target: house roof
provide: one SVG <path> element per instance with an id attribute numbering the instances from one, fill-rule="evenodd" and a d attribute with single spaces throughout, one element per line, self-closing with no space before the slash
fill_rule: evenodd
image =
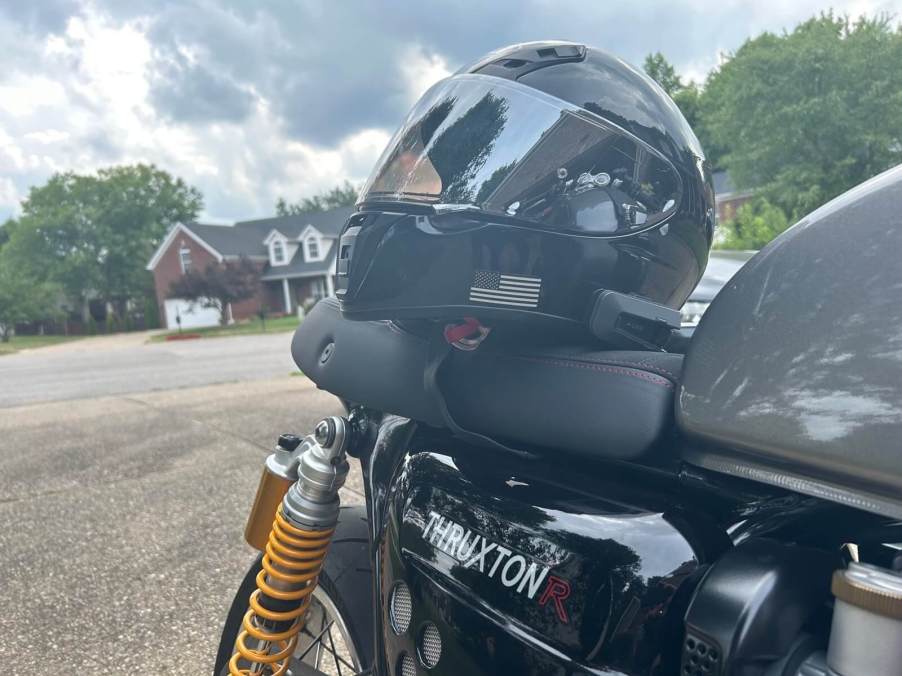
<path id="1" fill-rule="evenodd" d="M 224 256 L 267 256 L 267 249 L 263 242 L 267 232 L 261 233 L 257 228 L 223 225 L 213 225 L 198 223 L 190 223 L 186 227 Z"/>
<path id="2" fill-rule="evenodd" d="M 303 247 L 298 247 L 291 261 L 287 265 L 273 266 L 268 266 L 261 276 L 262 281 L 278 279 L 311 276 L 329 273 L 334 265 L 334 258 L 336 247 L 333 242 L 327 240 L 325 244 L 329 247 L 322 260 L 313 262 L 304 260 Z"/>
<path id="3" fill-rule="evenodd" d="M 347 219 L 354 211 L 354 207 L 343 207 L 322 212 L 310 212 L 297 215 L 242 221 L 237 222 L 233 225 L 217 225 L 194 222 L 174 228 L 161 244 L 147 265 L 147 269 L 153 269 L 164 251 L 171 243 L 172 239 L 179 230 L 190 234 L 218 258 L 244 256 L 259 258 L 268 258 L 268 248 L 264 242 L 271 231 L 276 230 L 290 239 L 298 238 L 308 226 L 312 226 L 327 238 L 337 238 Z M 321 262 L 305 262 L 303 256 L 303 247 L 298 246 L 290 264 L 266 269 L 263 279 L 277 279 L 288 276 L 300 276 L 326 272 L 332 263 L 334 252 L 330 250 Z"/>
<path id="4" fill-rule="evenodd" d="M 312 225 L 324 235 L 331 237 L 337 237 L 348 218 L 354 211 L 354 207 L 343 207 L 321 212 L 309 212 L 304 214 L 236 222 L 235 228 L 254 228 L 262 232 L 261 242 L 271 230 L 277 230 L 287 237 L 292 238 L 299 236 L 308 225 Z"/>

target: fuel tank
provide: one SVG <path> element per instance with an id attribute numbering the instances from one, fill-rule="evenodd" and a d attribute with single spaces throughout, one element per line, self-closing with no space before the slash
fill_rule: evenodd
<path id="1" fill-rule="evenodd" d="M 678 423 L 695 441 L 684 457 L 702 467 L 777 485 L 895 518 L 902 518 L 902 241 L 902 167 L 897 167 L 834 199 L 779 236 L 746 264 L 718 294 L 697 328 L 686 357 L 677 413 Z"/>
<path id="2" fill-rule="evenodd" d="M 486 462 L 485 450 L 464 454 L 415 441 L 397 464 L 386 496 L 384 526 L 376 537 L 377 582 L 386 674 L 613 674 L 647 676 L 678 673 L 683 630 L 682 619 L 698 577 L 729 545 L 727 538 L 701 515 L 685 513 L 651 482 L 627 481 L 612 472 L 607 476 L 591 476 L 572 467 L 523 463 L 505 466 Z"/>

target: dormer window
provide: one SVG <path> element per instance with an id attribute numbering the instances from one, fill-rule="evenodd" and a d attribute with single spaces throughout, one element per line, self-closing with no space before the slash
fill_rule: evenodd
<path id="1" fill-rule="evenodd" d="M 191 260 L 191 251 L 182 242 L 182 244 L 179 250 L 179 257 L 181 270 L 184 275 L 191 270 L 192 261 Z"/>
<path id="2" fill-rule="evenodd" d="M 309 237 L 306 241 L 307 255 L 306 257 L 308 261 L 315 261 L 319 260 L 320 256 L 319 251 L 319 243 L 316 237 Z"/>
<path id="3" fill-rule="evenodd" d="M 277 239 L 272 242 L 272 263 L 275 265 L 280 265 L 285 263 L 285 246 L 283 240 Z"/>

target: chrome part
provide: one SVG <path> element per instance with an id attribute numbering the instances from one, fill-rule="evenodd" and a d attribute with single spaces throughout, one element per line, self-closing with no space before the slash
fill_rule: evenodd
<path id="1" fill-rule="evenodd" d="M 318 674 L 349 676 L 363 672 L 363 663 L 352 640 L 348 624 L 329 595 L 321 586 L 317 586 L 308 612 L 307 621 L 301 634 L 295 654 L 288 672 L 288 676 L 308 676 L 312 672 Z"/>
<path id="2" fill-rule="evenodd" d="M 424 627 L 421 633 L 419 649 L 419 654 L 420 660 L 424 666 L 431 669 L 437 665 L 440 659 L 442 650 L 442 643 L 440 634 L 435 624 L 429 621 Z"/>
<path id="3" fill-rule="evenodd" d="M 465 211 L 480 211 L 479 206 L 467 204 L 461 204 L 441 203 L 433 205 L 436 214 L 451 213 Z"/>
<path id="4" fill-rule="evenodd" d="M 314 431 L 314 438 L 319 445 L 326 446 L 330 446 L 334 442 L 336 431 L 336 427 L 334 422 L 331 418 L 327 418 L 317 424 Z"/>
<path id="5" fill-rule="evenodd" d="M 349 469 L 346 454 L 348 439 L 348 421 L 341 417 L 333 416 L 319 423 L 314 434 L 306 438 L 299 448 L 304 448 L 297 465 L 298 480 L 287 492 L 283 501 L 283 510 L 285 517 L 299 528 L 314 529 L 328 529 L 333 527 L 338 520 L 339 504 L 338 492 L 345 482 Z"/>
<path id="6" fill-rule="evenodd" d="M 268 456 L 265 462 L 267 470 L 275 475 L 288 480 L 296 481 L 298 477 L 297 468 L 300 458 L 310 447 L 309 436 L 300 441 L 295 435 L 283 434 L 279 438 L 273 453 Z"/>
<path id="7" fill-rule="evenodd" d="M 829 669 L 838 676 L 857 676 L 861 674 L 877 674 L 891 676 L 902 674 L 902 575 L 875 566 L 852 562 L 845 571 L 835 573 L 832 587 L 836 600 L 827 658 Z"/>
<path id="8" fill-rule="evenodd" d="M 869 494 L 862 490 L 850 488 L 837 484 L 791 472 L 783 468 L 777 470 L 744 458 L 740 460 L 709 455 L 692 448 L 687 448 L 684 453 L 684 459 L 692 464 L 714 471 L 729 474 L 754 481 L 769 484 L 807 495 L 902 520 L 902 506 L 899 502 L 887 500 L 880 496 Z"/>
<path id="9" fill-rule="evenodd" d="M 405 583 L 399 582 L 393 589 L 390 600 L 390 623 L 395 633 L 399 635 L 405 633 L 408 629 L 411 621 L 412 613 L 412 599 L 409 589 Z"/>

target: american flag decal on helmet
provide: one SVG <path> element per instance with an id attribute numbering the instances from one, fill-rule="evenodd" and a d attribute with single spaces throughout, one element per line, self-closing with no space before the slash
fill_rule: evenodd
<path id="1" fill-rule="evenodd" d="M 542 284 L 542 278 L 510 275 L 495 272 L 478 270 L 474 272 L 469 298 L 471 302 L 493 305 L 526 308 L 537 308 Z"/>

